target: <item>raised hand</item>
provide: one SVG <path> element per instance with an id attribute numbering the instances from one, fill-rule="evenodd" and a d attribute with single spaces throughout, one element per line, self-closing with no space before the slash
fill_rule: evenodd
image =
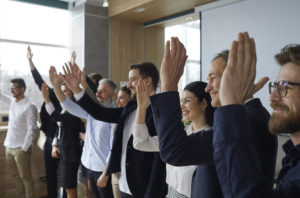
<path id="1" fill-rule="evenodd" d="M 60 87 L 63 82 L 63 77 L 62 79 L 61 75 L 58 75 L 55 67 L 53 66 L 51 66 L 49 70 L 49 74 L 50 82 L 51 83 L 53 87 L 59 87 L 60 90 Z"/>
<path id="2" fill-rule="evenodd" d="M 254 39 L 249 37 L 248 33 L 247 32 L 243 33 L 239 33 L 238 37 L 238 41 L 233 41 L 232 44 L 229 55 L 228 63 L 225 69 L 221 80 L 220 89 L 220 99 L 222 106 L 226 105 L 235 104 L 243 104 L 249 98 L 267 82 L 267 78 L 261 79 L 258 83 L 254 85 L 254 82 L 256 74 L 256 52 Z"/>
<path id="3" fill-rule="evenodd" d="M 69 65 L 65 64 L 65 66 L 63 66 L 63 68 L 65 76 L 63 76 L 63 79 L 68 88 L 71 89 L 74 94 L 75 94 L 79 93 L 82 89 L 79 87 L 81 79 L 81 71 L 77 69 L 75 65 L 69 62 Z"/>
<path id="4" fill-rule="evenodd" d="M 169 41 L 166 42 L 164 57 L 162 61 L 160 72 L 161 84 L 161 90 L 162 92 L 171 91 L 177 91 L 178 87 L 178 82 L 184 71 L 184 67 L 188 56 L 186 54 L 186 50 L 184 46 L 179 40 L 177 37 L 172 37 L 171 40 L 171 46 Z"/>
<path id="5" fill-rule="evenodd" d="M 41 88 L 42 94 L 43 97 L 46 104 L 50 102 L 49 94 L 49 90 L 46 84 L 44 83 L 43 83 Z"/>
<path id="6" fill-rule="evenodd" d="M 27 51 L 27 59 L 30 61 L 32 61 L 33 54 L 32 54 L 30 46 L 28 46 Z"/>
<path id="7" fill-rule="evenodd" d="M 76 56 L 77 56 L 75 51 L 72 51 L 71 58 L 70 62 L 73 64 L 75 64 L 76 60 Z"/>
<path id="8" fill-rule="evenodd" d="M 138 108 L 142 108 L 142 109 L 146 110 L 147 108 L 150 104 L 150 94 L 148 89 L 145 84 L 145 82 L 141 79 L 139 79 L 137 84 L 136 89 L 137 95 L 136 95 L 138 106 Z"/>

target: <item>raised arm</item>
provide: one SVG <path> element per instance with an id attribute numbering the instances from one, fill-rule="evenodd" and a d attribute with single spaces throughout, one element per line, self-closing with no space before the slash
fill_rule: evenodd
<path id="1" fill-rule="evenodd" d="M 72 91 L 73 92 L 78 104 L 89 114 L 95 118 L 95 119 L 107 122 L 116 123 L 118 122 L 123 110 L 123 108 L 106 108 L 100 105 L 94 101 L 81 89 L 79 85 L 81 81 L 81 76 L 82 72 L 80 70 L 76 72 L 75 73 L 76 70 L 72 64 L 68 64 L 70 66 L 66 65 L 63 67 L 65 75 L 63 78 L 65 83 Z"/>
<path id="2" fill-rule="evenodd" d="M 145 123 L 145 121 L 147 109 L 150 104 L 150 97 L 147 89 L 143 81 L 140 79 L 138 82 L 136 89 L 137 89 L 137 105 L 138 103 L 136 117 L 134 126 L 133 135 L 133 145 L 135 149 L 142 151 L 155 152 L 159 151 L 158 139 L 157 136 L 150 137 L 148 129 Z"/>
<path id="3" fill-rule="evenodd" d="M 33 54 L 31 51 L 30 45 L 29 47 L 28 45 L 27 52 L 27 57 L 29 64 L 30 69 L 35 82 L 41 91 L 42 84 L 44 83 L 44 81 L 41 76 L 40 74 L 36 68 L 32 60 Z"/>
<path id="4" fill-rule="evenodd" d="M 182 75 L 187 57 L 184 45 L 176 38 L 172 38 L 171 43 L 167 40 L 164 57 L 162 63 L 160 72 L 162 89 L 163 93 L 151 96 L 151 104 L 156 128 L 158 136 L 161 155 L 162 159 L 168 163 L 174 165 L 192 165 L 212 163 L 213 159 L 212 138 L 212 131 L 205 131 L 193 134 L 188 137 L 182 122 L 182 112 L 181 112 L 179 95 L 177 91 L 177 85 L 181 76 Z"/>
<path id="5" fill-rule="evenodd" d="M 54 92 L 60 103 L 62 107 L 66 110 L 71 114 L 75 116 L 83 119 L 87 119 L 88 115 L 86 111 L 85 111 L 77 104 L 68 99 L 64 94 L 61 89 L 61 85 L 63 82 L 63 80 L 60 75 L 57 74 L 55 67 L 51 66 L 49 71 L 49 75 L 50 81 L 53 87 Z"/>

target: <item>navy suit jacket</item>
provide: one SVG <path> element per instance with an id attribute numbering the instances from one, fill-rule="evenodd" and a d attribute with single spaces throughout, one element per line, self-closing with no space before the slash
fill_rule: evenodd
<path id="1" fill-rule="evenodd" d="M 157 198 L 165 196 L 167 189 L 165 182 L 166 176 L 166 170 L 165 163 L 161 161 L 159 153 L 151 152 L 142 152 L 134 149 L 132 143 L 133 137 L 132 134 L 127 144 L 126 167 L 126 175 L 129 188 L 133 196 L 137 198 Z M 125 121 L 129 114 L 135 110 L 137 106 L 136 101 L 130 101 L 125 108 L 105 108 L 97 104 L 85 93 L 85 95 L 77 103 L 96 119 L 107 122 L 118 123 L 115 133 L 109 161 L 108 165 L 107 174 L 109 174 L 121 171 L 121 160 L 122 148 L 123 132 Z M 152 136 L 156 135 L 156 132 L 152 115 L 151 108 L 147 108 L 146 122 L 150 135 Z"/>
<path id="2" fill-rule="evenodd" d="M 158 135 L 161 156 L 164 161 L 174 166 L 199 165 L 194 176 L 192 184 L 192 197 L 200 197 L 198 196 L 213 198 L 222 196 L 220 185 L 218 181 L 215 168 L 212 168 L 214 163 L 213 156 L 213 130 L 199 132 L 188 136 L 184 130 L 184 126 L 181 121 L 182 117 L 180 105 L 180 101 L 178 92 L 166 92 L 155 95 L 151 97 L 151 103 L 153 111 L 155 123 Z M 252 126 L 255 139 L 255 143 L 260 152 L 260 164 L 268 180 L 267 179 L 268 186 L 272 186 L 274 177 L 277 148 L 277 138 L 268 132 L 267 123 L 269 118 L 269 114 L 259 101 L 259 99 L 254 99 L 245 104 L 247 111 L 247 115 Z M 201 177 L 200 172 L 205 172 L 204 169 L 208 169 L 206 180 Z M 205 186 L 209 189 L 216 189 L 212 192 L 208 192 L 198 186 Z M 264 148 L 264 146 L 268 146 L 268 148 Z M 231 122 L 235 122 L 233 119 Z"/>
<path id="3" fill-rule="evenodd" d="M 300 145 L 293 146 L 289 140 L 284 146 L 287 154 L 283 160 L 283 168 L 280 173 L 278 179 L 277 184 L 275 189 L 269 186 L 269 180 L 260 165 L 260 152 L 257 148 L 252 131 L 253 130 L 247 114 L 247 109 L 241 105 L 229 105 L 216 109 L 214 123 L 215 128 L 213 140 L 214 152 L 214 158 L 216 165 L 217 172 L 225 198 L 296 198 L 300 197 Z M 267 143 L 264 149 L 269 149 Z M 235 122 L 231 122 L 231 120 L 235 120 Z"/>

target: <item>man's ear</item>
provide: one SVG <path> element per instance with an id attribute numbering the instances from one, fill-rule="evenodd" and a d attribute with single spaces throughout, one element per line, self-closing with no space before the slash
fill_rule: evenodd
<path id="1" fill-rule="evenodd" d="M 145 78 L 143 79 L 145 83 L 145 84 L 147 87 L 152 86 L 152 78 L 150 77 Z"/>

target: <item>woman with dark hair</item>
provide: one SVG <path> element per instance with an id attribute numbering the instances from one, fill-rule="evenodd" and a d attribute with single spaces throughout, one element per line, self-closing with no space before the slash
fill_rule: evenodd
<path id="1" fill-rule="evenodd" d="M 205 92 L 206 83 L 200 81 L 196 81 L 189 84 L 185 87 L 182 96 L 181 101 L 182 117 L 185 122 L 190 122 L 185 127 L 185 129 L 187 136 L 197 133 L 206 133 L 211 132 L 211 128 L 213 121 L 213 117 L 214 109 L 211 105 L 211 99 L 209 94 Z M 137 99 L 138 105 L 133 135 L 134 136 L 133 145 L 135 149 L 145 151 L 159 151 L 159 145 L 157 136 L 150 137 L 147 128 L 145 125 L 145 112 L 150 103 L 149 95 L 146 94 L 145 87 L 142 80 L 139 80 L 137 87 Z M 194 183 L 195 171 L 196 169 L 203 169 L 207 171 L 212 171 L 205 165 L 201 165 L 197 167 L 197 165 L 177 167 L 167 164 L 167 177 L 166 181 L 169 185 L 168 198 L 184 198 L 192 196 L 192 179 Z M 200 197 L 196 195 L 193 195 L 193 197 Z"/>

